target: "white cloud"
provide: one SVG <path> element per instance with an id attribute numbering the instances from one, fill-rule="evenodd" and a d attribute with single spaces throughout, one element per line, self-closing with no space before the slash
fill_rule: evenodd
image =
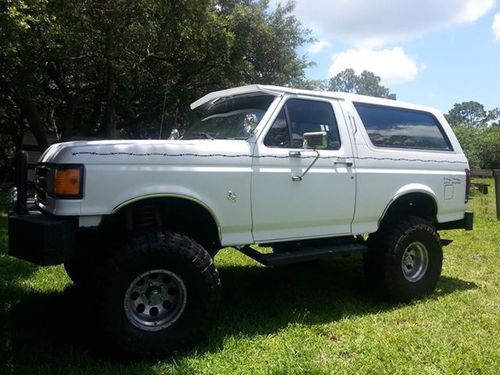
<path id="1" fill-rule="evenodd" d="M 492 28 L 494 36 L 494 40 L 499 42 L 500 38 L 500 13 L 497 13 L 494 17 Z"/>
<path id="2" fill-rule="evenodd" d="M 312 54 L 320 53 L 321 52 L 331 47 L 331 43 L 325 40 L 321 40 L 313 44 L 308 48 L 308 52 Z"/>
<path id="3" fill-rule="evenodd" d="M 467 1 L 462 1 L 464 6 L 458 14 L 454 21 L 458 23 L 465 23 L 474 22 L 480 18 L 488 12 L 495 4 L 495 0 L 465 0 Z"/>
<path id="4" fill-rule="evenodd" d="M 414 80 L 420 70 L 425 68 L 422 66 L 418 66 L 416 62 L 407 55 L 402 48 L 397 48 L 380 50 L 376 50 L 365 48 L 360 49 L 352 49 L 333 55 L 333 62 L 329 69 L 329 76 L 331 77 L 346 69 L 351 68 L 358 74 L 365 70 L 370 71 L 381 78 L 382 85 L 393 85 L 405 83 Z"/>
<path id="5" fill-rule="evenodd" d="M 310 28 L 324 40 L 338 40 L 344 43 L 358 46 L 369 47 L 381 46 L 414 38 L 439 29 L 466 23 L 474 22 L 487 13 L 495 5 L 495 0 L 448 0 L 444 1 L 428 0 L 409 1 L 391 0 L 296 0 L 295 14 L 304 25 Z M 275 0 L 270 3 L 274 5 L 285 0 Z"/>

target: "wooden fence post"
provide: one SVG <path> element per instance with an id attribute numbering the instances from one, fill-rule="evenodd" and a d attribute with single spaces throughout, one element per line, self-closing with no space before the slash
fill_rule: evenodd
<path id="1" fill-rule="evenodd" d="M 497 220 L 500 220 L 500 169 L 497 169 L 493 170 L 493 175 L 495 182 L 495 186 L 496 204 L 496 210 Z"/>

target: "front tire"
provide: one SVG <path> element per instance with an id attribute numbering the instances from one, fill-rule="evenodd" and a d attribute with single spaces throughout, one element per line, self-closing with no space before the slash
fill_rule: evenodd
<path id="1" fill-rule="evenodd" d="M 85 287 L 89 282 L 92 276 L 93 268 L 95 265 L 96 261 L 93 257 L 89 255 L 90 256 L 82 256 L 76 257 L 64 263 L 64 267 L 66 272 L 68 276 L 77 287 Z"/>
<path id="2" fill-rule="evenodd" d="M 97 266 L 90 294 L 92 308 L 97 324 L 103 335 L 104 342 L 115 352 L 136 357 L 162 357 L 199 339 L 207 332 L 215 315 L 220 298 L 220 280 L 212 258 L 203 247 L 188 237 L 175 233 L 159 231 L 154 233 L 139 235 L 130 239 L 119 246 Z"/>
<path id="3" fill-rule="evenodd" d="M 373 281 L 382 288 L 385 293 L 394 300 L 403 301 L 420 298 L 433 292 L 441 274 L 443 257 L 442 248 L 439 236 L 435 229 L 429 222 L 422 218 L 413 216 L 404 218 L 398 222 L 387 223 L 374 237 L 370 244 L 370 251 L 365 257 L 365 271 L 369 279 Z"/>

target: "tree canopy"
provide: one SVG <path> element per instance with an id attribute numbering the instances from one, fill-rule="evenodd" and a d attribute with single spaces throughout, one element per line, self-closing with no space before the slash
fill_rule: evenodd
<path id="1" fill-rule="evenodd" d="M 155 138 L 159 136 L 160 123 L 165 123 L 164 135 L 173 127 L 182 127 L 188 122 L 188 103 L 211 91 L 238 85 L 257 83 L 291 86 L 320 90 L 340 91 L 396 99 L 396 95 L 381 85 L 381 78 L 366 70 L 357 76 L 353 69 L 347 69 L 328 80 L 305 80 L 305 69 L 313 63 L 297 53 L 298 47 L 311 41 L 310 34 L 293 15 L 293 2 L 270 9 L 268 0 L 135 0 L 8 0 L 0 3 L 0 164 L 4 152 L 21 146 L 24 130 L 30 130 L 42 150 L 48 146 L 48 134 L 55 135 L 59 141 L 80 137 L 118 137 Z M 446 116 L 452 125 L 473 165 L 479 167 L 500 167 L 500 124 L 500 109 L 486 110 L 479 102 L 456 103 Z"/>
<path id="2" fill-rule="evenodd" d="M 489 169 L 496 168 L 500 168 L 500 109 L 497 108 L 487 111 L 482 104 L 475 101 L 467 101 L 469 102 L 456 103 L 445 116 L 452 127 L 472 167 Z"/>
<path id="3" fill-rule="evenodd" d="M 9 0 L 0 4 L 0 122 L 2 135 L 19 144 L 25 127 L 30 129 L 42 149 L 48 145 L 47 132 L 55 133 L 61 141 L 77 136 L 106 137 L 157 137 L 163 113 L 167 126 L 182 126 L 186 120 L 186 111 L 191 101 L 213 90 L 244 84 L 259 83 L 289 85 L 304 78 L 304 69 L 311 63 L 297 53 L 297 47 L 309 41 L 309 33 L 292 14 L 294 4 L 290 3 L 270 10 L 267 0 L 138 0 L 133 2 L 124 0 Z"/>
<path id="4" fill-rule="evenodd" d="M 482 125 L 486 122 L 488 118 L 487 113 L 483 105 L 477 102 L 473 101 L 467 101 L 469 102 L 456 103 L 446 116 L 449 123 L 453 126 L 462 125 L 468 127 L 477 127 Z"/>
<path id="5" fill-rule="evenodd" d="M 396 95 L 394 93 L 390 93 L 389 89 L 380 84 L 381 78 L 373 73 L 365 70 L 358 76 L 353 69 L 346 69 L 330 79 L 326 88 L 330 91 L 336 91 L 345 92 L 391 99 L 396 99 Z"/>

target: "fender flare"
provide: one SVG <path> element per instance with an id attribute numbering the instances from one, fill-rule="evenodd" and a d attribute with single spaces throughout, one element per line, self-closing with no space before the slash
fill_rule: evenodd
<path id="1" fill-rule="evenodd" d="M 401 187 L 387 204 L 382 214 L 377 223 L 379 227 L 392 205 L 400 199 L 408 195 L 413 194 L 422 194 L 430 198 L 434 205 L 437 216 L 439 210 L 438 201 L 437 197 L 434 191 L 429 187 L 425 185 L 417 183 L 413 183 Z"/>

